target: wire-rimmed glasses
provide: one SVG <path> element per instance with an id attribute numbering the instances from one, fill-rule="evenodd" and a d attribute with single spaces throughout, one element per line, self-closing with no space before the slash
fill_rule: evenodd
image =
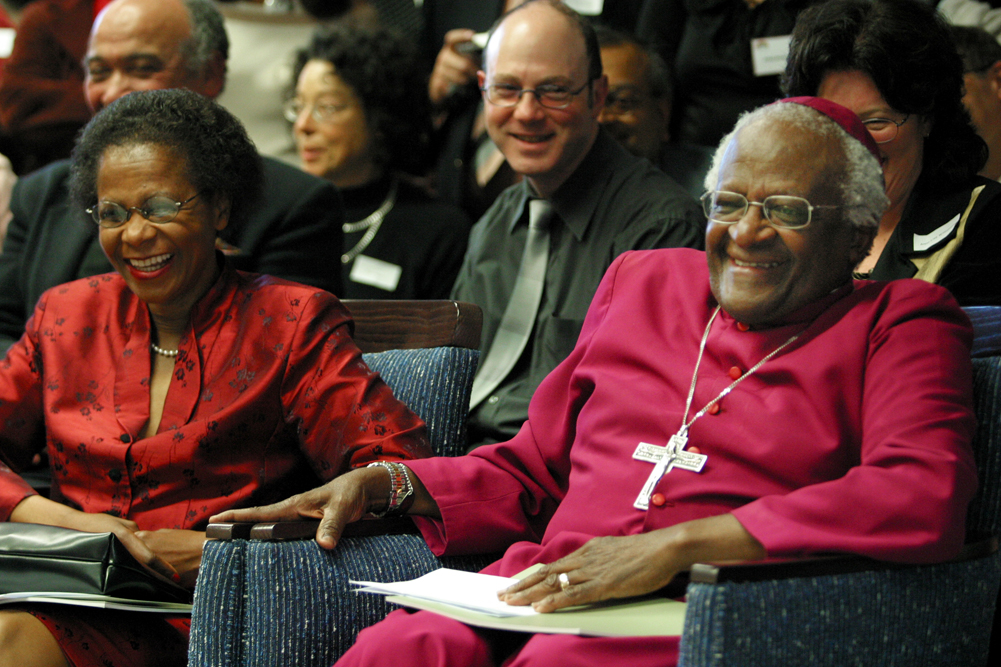
<path id="1" fill-rule="evenodd" d="M 512 84 L 492 84 L 481 87 L 488 102 L 499 107 L 515 107 L 525 93 L 532 93 L 541 106 L 552 109 L 563 109 L 571 104 L 574 98 L 592 83 L 588 81 L 575 91 L 565 86 L 546 84 L 538 86 L 534 89 L 524 89 Z"/>
<path id="2" fill-rule="evenodd" d="M 151 197 L 138 207 L 126 207 L 116 202 L 108 201 L 101 201 L 95 206 L 85 210 L 99 226 L 110 229 L 119 227 L 127 222 L 131 217 L 133 211 L 137 212 L 144 218 L 152 223 L 159 224 L 170 222 L 175 219 L 184 206 L 196 198 L 201 193 L 197 193 L 184 201 L 179 202 L 165 196 L 159 195 Z"/>
<path id="3" fill-rule="evenodd" d="M 319 123 L 330 122 L 337 115 L 351 106 L 349 103 L 326 103 L 308 104 L 299 99 L 294 98 L 286 101 L 283 105 L 283 114 L 286 120 L 293 123 L 297 120 L 304 109 L 312 107 L 311 116 L 313 120 Z"/>
<path id="4" fill-rule="evenodd" d="M 898 121 L 887 118 L 870 118 L 862 121 L 866 128 L 877 144 L 882 144 L 887 143 L 895 139 L 898 133 L 900 127 L 908 121 L 910 114 L 906 114 L 903 120 Z"/>
<path id="5" fill-rule="evenodd" d="M 784 195 L 775 195 L 765 198 L 763 202 L 751 202 L 742 194 L 726 191 L 716 190 L 704 193 L 701 198 L 704 213 L 710 221 L 726 224 L 738 223 L 746 214 L 750 206 L 760 206 L 764 217 L 770 225 L 777 228 L 794 230 L 803 228 L 810 224 L 813 210 L 841 208 L 836 205 L 813 205 L 803 197 Z"/>

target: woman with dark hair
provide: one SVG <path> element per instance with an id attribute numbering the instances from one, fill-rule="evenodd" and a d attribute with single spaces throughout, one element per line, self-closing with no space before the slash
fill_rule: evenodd
<path id="1" fill-rule="evenodd" d="M 963 69 L 947 25 L 929 6 L 915 0 L 831 0 L 802 11 L 794 28 L 784 83 L 788 95 L 816 95 L 840 103 L 859 115 L 879 145 L 890 207 L 883 217 L 870 254 L 856 267 L 860 276 L 879 280 L 916 277 L 948 287 L 962 305 L 1001 304 L 1001 185 L 976 175 L 987 159 L 987 147 L 972 127 L 963 103 Z"/>
<path id="2" fill-rule="evenodd" d="M 340 189 L 345 205 L 343 272 L 345 298 L 433 299 L 447 297 L 463 260 L 470 223 L 461 209 L 431 198 L 412 178 L 426 171 L 431 123 L 425 83 L 414 52 L 402 38 L 388 30 L 363 28 L 345 23 L 319 30 L 307 48 L 299 53 L 294 75 L 294 95 L 286 105 L 303 170 L 331 181 Z"/>
<path id="3" fill-rule="evenodd" d="M 190 588 L 195 584 L 208 517 L 222 510 L 270 502 L 376 460 L 411 459 L 429 454 L 423 425 L 366 366 L 351 339 L 349 314 L 332 294 L 289 281 L 235 271 L 216 247 L 218 231 L 243 222 L 261 191 L 261 163 L 240 122 L 208 98 L 184 89 L 132 93 L 107 106 L 85 127 L 72 156 L 71 186 L 75 201 L 98 225 L 101 248 L 117 272 L 66 283 L 44 293 L 23 335 L 0 366 L 0 520 L 46 524 L 90 532 L 113 532 L 140 562 Z M 0 609 L 0 665 L 186 665 L 188 618 L 53 605 L 22 605 Z M 16 472 L 44 449 L 54 471 L 50 498 L 37 495 Z"/>

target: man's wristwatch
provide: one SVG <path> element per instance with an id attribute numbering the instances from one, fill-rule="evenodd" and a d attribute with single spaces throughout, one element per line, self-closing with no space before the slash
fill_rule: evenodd
<path id="1" fill-rule="evenodd" d="M 386 509 L 380 512 L 370 512 L 377 517 L 404 515 L 413 502 L 413 488 L 407 467 L 398 462 L 378 461 L 370 464 L 366 467 L 383 467 L 389 472 L 391 479 L 391 491 Z"/>

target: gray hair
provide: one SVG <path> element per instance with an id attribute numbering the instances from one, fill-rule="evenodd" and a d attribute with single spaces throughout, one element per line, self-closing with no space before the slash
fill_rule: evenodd
<path id="1" fill-rule="evenodd" d="M 181 51 L 184 62 L 189 71 L 197 75 L 203 74 L 206 67 L 217 54 L 221 55 L 224 63 L 228 59 L 229 41 L 225 29 L 222 15 L 211 0 L 181 0 L 187 10 L 191 27 L 191 38 L 181 45 Z"/>
<path id="2" fill-rule="evenodd" d="M 875 230 L 889 204 L 885 191 L 882 169 L 879 160 L 857 139 L 848 134 L 839 124 L 822 113 L 804 105 L 788 102 L 781 102 L 763 106 L 741 115 L 732 131 L 722 139 L 715 153 L 711 167 L 704 180 L 705 190 L 715 190 L 718 183 L 718 173 L 726 151 L 730 144 L 745 127 L 759 120 L 778 120 L 823 137 L 832 137 L 838 140 L 846 157 L 845 176 L 840 187 L 840 193 L 845 211 L 844 217 L 856 227 L 863 230 Z"/>

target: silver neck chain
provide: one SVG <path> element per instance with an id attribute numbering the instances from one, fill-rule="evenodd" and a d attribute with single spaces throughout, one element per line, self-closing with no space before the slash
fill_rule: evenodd
<path id="1" fill-rule="evenodd" d="M 385 200 L 375 211 L 360 221 L 343 223 L 342 228 L 344 233 L 355 233 L 366 229 L 365 233 L 352 249 L 341 255 L 342 264 L 349 264 L 363 251 L 367 248 L 378 232 L 385 217 L 394 206 L 398 189 L 398 180 L 394 179 Z"/>
<path id="2" fill-rule="evenodd" d="M 776 355 L 782 350 L 799 338 L 802 332 L 795 334 L 767 355 L 728 386 L 693 416 L 689 421 L 685 422 L 691 407 L 697 382 L 698 372 L 712 324 L 722 307 L 717 306 L 712 315 L 707 325 L 700 344 L 699 353 L 686 402 L 686 406 L 682 421 L 682 426 L 678 433 L 684 436 L 692 424 L 734 389 L 738 384 L 758 370 L 763 364 Z"/>

